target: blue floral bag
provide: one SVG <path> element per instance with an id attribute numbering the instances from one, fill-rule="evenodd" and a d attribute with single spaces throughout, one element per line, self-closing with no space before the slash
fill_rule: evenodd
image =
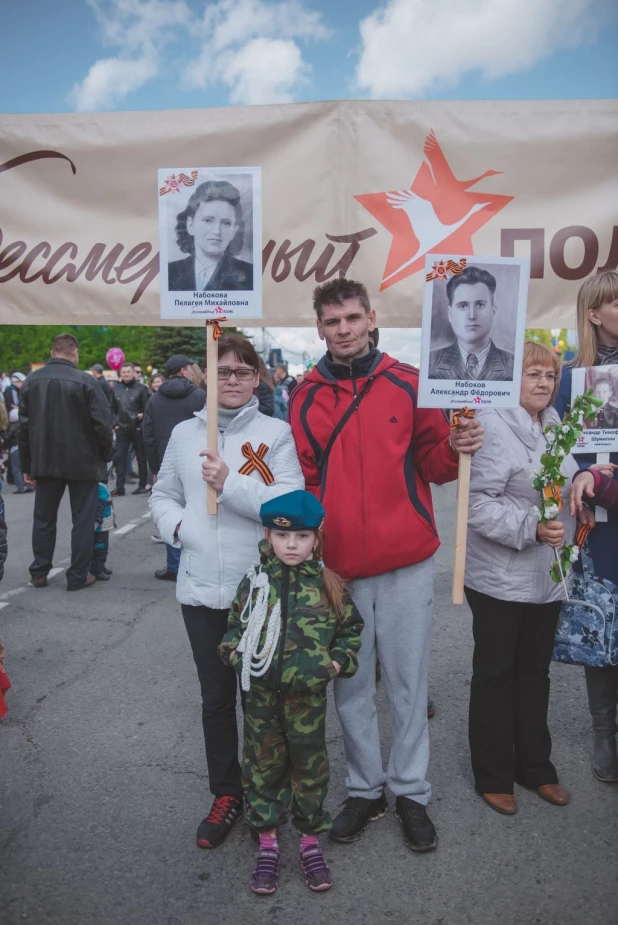
<path id="1" fill-rule="evenodd" d="M 553 661 L 590 667 L 605 667 L 618 664 L 618 604 L 610 587 L 611 583 L 595 576 L 592 558 L 586 542 L 581 549 L 582 572 L 575 573 L 570 601 L 564 602 L 561 608 L 554 645 Z"/>

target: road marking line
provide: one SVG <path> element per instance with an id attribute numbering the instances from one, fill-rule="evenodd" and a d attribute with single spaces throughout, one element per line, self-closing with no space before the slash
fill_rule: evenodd
<path id="1" fill-rule="evenodd" d="M 147 514 L 141 515 L 142 519 L 150 519 L 151 515 L 149 511 Z"/>
<path id="2" fill-rule="evenodd" d="M 8 606 L 8 602 L 0 602 L 0 609 L 2 609 L 7 606 Z"/>
<path id="3" fill-rule="evenodd" d="M 3 599 L 11 597 L 16 595 L 22 593 L 28 589 L 25 585 L 24 587 L 20 587 L 7 591 L 3 592 L 0 596 Z"/>
<path id="4" fill-rule="evenodd" d="M 48 579 L 52 578 L 57 575 L 63 572 L 65 568 L 61 567 L 55 567 L 57 568 L 52 568 L 47 575 Z"/>
<path id="5" fill-rule="evenodd" d="M 137 523 L 129 523 L 124 526 L 114 531 L 114 535 L 122 535 L 127 533 L 137 527 Z"/>

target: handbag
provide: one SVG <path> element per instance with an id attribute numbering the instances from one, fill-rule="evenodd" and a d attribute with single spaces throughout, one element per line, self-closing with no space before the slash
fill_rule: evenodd
<path id="1" fill-rule="evenodd" d="M 595 573 L 591 554 L 587 542 L 581 548 L 581 571 L 574 574 L 573 587 L 570 600 L 562 604 L 554 643 L 553 660 L 557 662 L 594 667 L 606 667 L 618 664 L 618 603 L 609 587 Z"/>

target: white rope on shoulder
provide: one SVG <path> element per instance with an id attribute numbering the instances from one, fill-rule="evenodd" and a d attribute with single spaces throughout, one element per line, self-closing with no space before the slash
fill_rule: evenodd
<path id="1" fill-rule="evenodd" d="M 242 655 L 241 686 L 244 691 L 250 691 L 250 677 L 262 677 L 270 668 L 277 646 L 281 630 L 281 602 L 277 601 L 268 618 L 268 605 L 270 590 L 269 578 L 260 565 L 257 570 L 253 564 L 245 574 L 251 583 L 246 603 L 240 615 L 241 624 L 247 625 L 236 651 Z M 259 649 L 260 639 L 267 619 L 266 634 L 263 649 Z M 254 590 L 257 594 L 253 603 Z"/>

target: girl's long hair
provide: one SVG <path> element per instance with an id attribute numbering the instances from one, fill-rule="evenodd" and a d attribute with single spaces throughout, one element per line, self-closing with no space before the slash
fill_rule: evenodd
<path id="1" fill-rule="evenodd" d="M 345 581 L 335 572 L 324 566 L 322 571 L 326 596 L 338 620 L 343 619 L 345 612 L 344 596 L 346 589 Z M 322 536 L 321 531 L 316 531 L 318 543 L 314 551 L 314 555 L 318 560 L 322 560 Z"/>
<path id="2" fill-rule="evenodd" d="M 588 367 L 596 365 L 599 345 L 597 326 L 589 319 L 589 312 L 598 310 L 602 305 L 618 299 L 618 273 L 611 271 L 605 271 L 589 277 L 580 288 L 577 299 L 577 326 L 579 346 L 577 355 L 566 365 L 574 367 Z"/>

